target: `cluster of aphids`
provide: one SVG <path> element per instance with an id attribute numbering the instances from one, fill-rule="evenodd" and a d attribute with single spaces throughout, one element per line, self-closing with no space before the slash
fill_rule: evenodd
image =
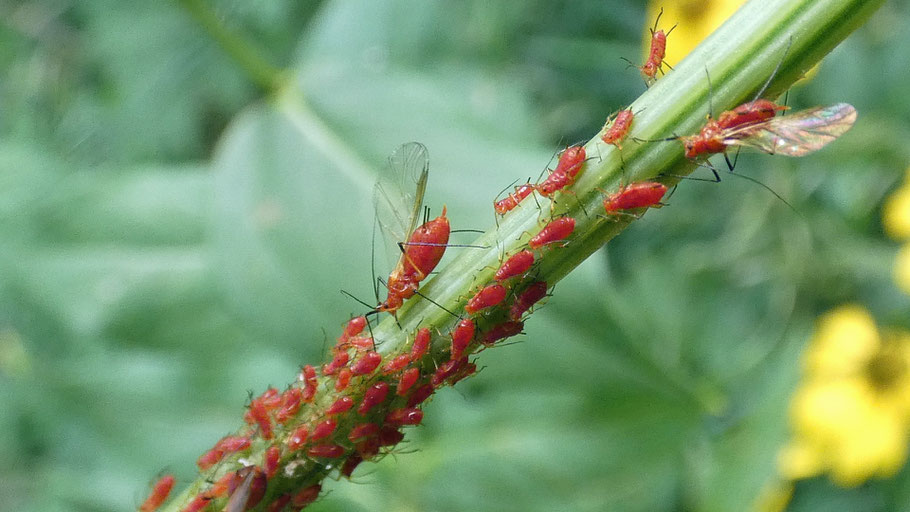
<path id="1" fill-rule="evenodd" d="M 369 316 L 384 312 L 395 314 L 437 266 L 448 245 L 450 228 L 444 207 L 440 216 L 417 226 L 427 177 L 426 148 L 416 142 L 402 145 L 391 160 L 419 172 L 414 204 L 402 225 L 398 240 L 401 255 L 386 284 L 388 295 L 369 314 L 350 319 L 332 350 L 332 361 L 320 368 L 304 365 L 297 381 L 282 393 L 272 387 L 251 401 L 244 418 L 247 426 L 237 434 L 222 438 L 196 462 L 208 479 L 186 492 L 182 512 L 222 509 L 228 512 L 242 512 L 261 505 L 271 512 L 302 509 L 320 497 L 321 479 L 332 473 L 349 478 L 360 463 L 379 459 L 405 438 L 401 428 L 419 425 L 423 418 L 422 404 L 438 389 L 476 373 L 476 365 L 468 356 L 522 332 L 527 314 L 547 295 L 550 286 L 532 269 L 545 253 L 566 246 L 576 227 L 576 219 L 564 214 L 550 218 L 528 241 L 502 260 L 489 282 L 479 284 L 464 300 L 463 311 L 449 333 L 435 333 L 439 343 L 432 344 L 434 332 L 423 326 L 408 334 L 409 343 L 396 353 L 381 355 L 367 329 Z M 787 108 L 760 97 L 764 89 L 753 100 L 708 120 L 698 134 L 671 139 L 682 141 L 686 157 L 695 160 L 726 151 L 730 147 L 748 146 L 768 153 L 801 156 L 819 149 L 848 130 L 856 119 L 855 109 L 846 103 L 810 109 L 783 117 L 775 116 Z M 494 202 L 495 213 L 505 216 L 534 193 L 551 199 L 570 190 L 587 160 L 585 146 L 572 146 L 563 151 L 554 170 L 539 183 L 520 185 L 504 199 Z M 658 206 L 668 188 L 657 180 L 627 184 L 603 199 L 603 217 L 634 215 L 636 210 Z M 649 86 L 663 68 L 667 35 L 655 25 L 647 61 L 639 69 Z M 600 138 L 620 149 L 635 120 L 631 108 L 619 111 Z M 164 476 L 155 486 L 140 511 L 153 512 L 165 502 L 174 484 L 173 476 Z M 379 185 L 377 197 L 390 197 Z"/>

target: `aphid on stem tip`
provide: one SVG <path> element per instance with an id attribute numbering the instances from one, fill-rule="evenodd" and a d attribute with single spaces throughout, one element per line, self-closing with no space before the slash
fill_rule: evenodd
<path id="1" fill-rule="evenodd" d="M 342 349 L 335 352 L 332 362 L 323 366 L 322 373 L 327 376 L 335 374 L 339 370 L 348 364 L 350 356 L 346 350 Z"/>
<path id="2" fill-rule="evenodd" d="M 529 240 L 528 245 L 531 249 L 538 249 L 546 245 L 561 241 L 571 235 L 575 227 L 575 219 L 571 217 L 560 217 L 550 222 L 542 228 L 540 232 Z"/>
<path id="3" fill-rule="evenodd" d="M 618 111 L 609 128 L 605 131 L 601 138 L 605 143 L 614 145 L 621 150 L 622 148 L 621 143 L 625 138 L 629 130 L 634 119 L 634 112 L 630 109 Z"/>
<path id="4" fill-rule="evenodd" d="M 530 285 L 518 296 L 510 309 L 510 319 L 514 321 L 520 320 L 524 313 L 546 296 L 548 287 L 546 282 L 539 281 Z"/>
<path id="5" fill-rule="evenodd" d="M 263 439 L 272 439 L 272 424 L 267 410 L 261 401 L 253 400 L 249 406 L 249 410 L 250 414 L 260 429 L 260 433 Z"/>
<path id="6" fill-rule="evenodd" d="M 170 493 L 176 481 L 174 475 L 165 475 L 158 480 L 154 485 L 149 495 L 139 508 L 139 512 L 153 512 L 159 508 L 166 500 Z"/>
<path id="7" fill-rule="evenodd" d="M 666 33 L 662 30 L 656 30 L 663 12 L 662 7 L 653 26 L 650 30 L 651 38 L 648 57 L 645 63 L 639 68 L 642 76 L 647 86 L 652 85 L 656 80 L 658 71 L 663 72 L 663 66 L 671 67 L 663 61 L 665 59 L 667 36 L 675 29 L 676 24 Z"/>
<path id="8" fill-rule="evenodd" d="M 256 506 L 262 499 L 266 491 L 267 479 L 265 474 L 261 469 L 256 466 L 246 466 L 236 472 L 237 478 L 231 481 L 235 487 L 229 489 L 230 497 L 224 509 L 225 512 L 243 512 Z"/>
<path id="9" fill-rule="evenodd" d="M 302 369 L 301 373 L 298 379 L 304 383 L 304 389 L 302 395 L 301 400 L 306 403 L 312 402 L 315 396 L 317 390 L 318 382 L 315 368 L 310 365 L 305 365 Z"/>
<path id="10" fill-rule="evenodd" d="M 376 406 L 385 401 L 389 391 L 389 384 L 383 381 L 380 381 L 370 386 L 365 393 L 362 403 L 358 409 L 358 413 L 361 415 L 366 415 Z"/>
<path id="11" fill-rule="evenodd" d="M 639 182 L 622 187 L 615 193 L 605 197 L 603 204 L 606 213 L 614 215 L 620 213 L 624 210 L 649 207 L 660 205 L 660 201 L 666 193 L 667 187 L 661 183 L 657 182 Z"/>
<path id="12" fill-rule="evenodd" d="M 401 354 L 386 363 L 382 368 L 382 372 L 384 375 L 388 375 L 399 372 L 409 364 L 411 363 L 411 354 Z"/>
<path id="13" fill-rule="evenodd" d="M 386 285 L 388 289 L 387 299 L 379 304 L 374 311 L 394 313 L 402 306 L 404 301 L 416 293 L 420 283 L 432 272 L 444 254 L 450 233 L 450 227 L 444 206 L 440 216 L 417 227 L 417 221 L 420 215 L 428 174 L 428 154 L 425 146 L 415 142 L 401 145 L 390 158 L 390 165 L 399 179 L 413 179 L 416 184 L 412 206 L 407 217 L 402 214 L 403 208 L 398 204 L 406 199 L 405 192 L 377 182 L 374 195 L 374 201 L 377 208 L 377 219 L 389 238 L 394 238 L 401 252 L 396 266 L 390 274 Z"/>
<path id="14" fill-rule="evenodd" d="M 283 395 L 283 406 L 276 412 L 275 416 L 276 422 L 282 425 L 298 412 L 302 401 L 303 391 L 298 387 L 290 387 Z"/>
<path id="15" fill-rule="evenodd" d="M 264 405 L 267 410 L 271 410 L 277 407 L 281 404 L 282 398 L 279 394 L 277 388 L 270 387 L 257 399 Z"/>
<path id="16" fill-rule="evenodd" d="M 507 290 L 501 285 L 497 283 L 485 287 L 475 294 L 467 303 L 464 310 L 469 314 L 473 314 L 484 309 L 495 306 L 502 302 L 505 298 L 507 294 Z"/>
<path id="17" fill-rule="evenodd" d="M 317 483 L 303 489 L 292 497 L 291 504 L 299 509 L 313 503 L 318 498 L 321 491 L 321 484 Z"/>
<path id="18" fill-rule="evenodd" d="M 496 281 L 503 281 L 515 276 L 523 274 L 534 264 L 534 254 L 528 250 L 523 250 L 513 255 L 503 263 L 493 276 Z"/>
<path id="19" fill-rule="evenodd" d="M 416 367 L 407 369 L 403 372 L 399 379 L 396 390 L 396 394 L 403 397 L 411 387 L 416 383 L 420 376 L 420 369 Z"/>

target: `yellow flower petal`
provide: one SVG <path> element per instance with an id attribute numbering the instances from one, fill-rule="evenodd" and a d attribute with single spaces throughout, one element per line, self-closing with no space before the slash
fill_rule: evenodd
<path id="1" fill-rule="evenodd" d="M 832 451 L 832 479 L 839 485 L 848 487 L 857 485 L 873 476 L 887 477 L 892 476 L 903 466 L 907 452 L 906 426 L 902 418 L 892 409 L 880 407 L 872 407 L 866 414 L 862 422 L 851 434 L 842 438 L 840 444 Z"/>
<path id="2" fill-rule="evenodd" d="M 898 252 L 896 256 L 893 271 L 894 278 L 899 288 L 906 293 L 910 295 L 910 244 L 905 244 Z"/>
<path id="3" fill-rule="evenodd" d="M 823 460 L 823 451 L 819 447 L 801 439 L 799 440 L 794 440 L 784 447 L 778 455 L 778 468 L 781 475 L 788 479 L 793 480 L 813 477 L 824 471 L 825 467 Z"/>
<path id="4" fill-rule="evenodd" d="M 910 238 L 910 185 L 904 185 L 888 197 L 883 206 L 883 222 L 886 233 L 894 239 L 902 240 Z"/>
<path id="5" fill-rule="evenodd" d="M 846 379 L 829 382 L 815 380 L 807 383 L 798 390 L 791 403 L 791 421 L 796 434 L 810 443 L 823 447 L 838 444 L 844 438 L 861 429 L 865 421 L 864 417 L 873 407 L 875 395 L 866 382 L 858 378 Z"/>
<path id="6" fill-rule="evenodd" d="M 857 306 L 843 306 L 832 311 L 820 318 L 818 327 L 805 356 L 805 365 L 809 375 L 819 378 L 831 378 L 849 375 L 861 371 L 864 365 L 878 349 L 880 342 L 874 319 L 864 308 Z"/>

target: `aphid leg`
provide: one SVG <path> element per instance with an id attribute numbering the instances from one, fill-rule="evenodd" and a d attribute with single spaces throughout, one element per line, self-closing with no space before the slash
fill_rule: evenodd
<path id="1" fill-rule="evenodd" d="M 459 318 L 459 316 L 448 309 L 437 302 L 431 299 L 427 296 L 423 294 L 418 290 L 415 293 L 415 294 L 427 300 L 438 307 L 451 315 L 456 318 Z"/>

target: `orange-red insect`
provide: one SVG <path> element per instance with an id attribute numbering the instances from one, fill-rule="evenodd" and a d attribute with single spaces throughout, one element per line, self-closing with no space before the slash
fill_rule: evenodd
<path id="1" fill-rule="evenodd" d="M 193 500 L 184 507 L 180 512 L 199 512 L 208 506 L 211 500 L 205 493 L 201 493 L 196 495 Z"/>
<path id="2" fill-rule="evenodd" d="M 354 403 L 353 398 L 346 396 L 344 396 L 339 398 L 326 410 L 326 414 L 331 415 L 341 414 L 348 411 L 353 407 Z"/>
<path id="3" fill-rule="evenodd" d="M 294 431 L 288 438 L 286 443 L 288 447 L 291 451 L 295 451 L 299 449 L 306 443 L 308 436 L 308 430 L 307 426 L 301 426 Z"/>
<path id="4" fill-rule="evenodd" d="M 502 200 L 494 201 L 494 209 L 498 214 L 503 215 L 518 206 L 526 197 L 532 193 L 535 188 L 533 184 L 525 184 L 515 187 L 515 191 Z"/>
<path id="5" fill-rule="evenodd" d="M 407 365 L 411 363 L 411 354 L 401 354 L 388 361 L 382 368 L 382 372 L 384 375 L 388 375 L 396 373 L 404 369 Z"/>
<path id="6" fill-rule="evenodd" d="M 380 429 L 378 425 L 373 423 L 367 423 L 358 425 L 351 429 L 348 438 L 351 442 L 356 442 L 366 438 L 373 437 L 379 433 Z"/>
<path id="7" fill-rule="evenodd" d="M 411 360 L 413 362 L 417 362 L 421 360 L 427 352 L 429 348 L 431 339 L 431 334 L 429 328 L 420 328 L 417 333 L 410 352 Z"/>
<path id="8" fill-rule="evenodd" d="M 402 306 L 404 301 L 416 294 L 420 283 L 432 272 L 444 254 L 450 234 L 450 227 L 444 206 L 440 216 L 415 228 L 420 213 L 428 175 L 428 157 L 426 148 L 421 144 L 413 142 L 400 146 L 390 158 L 391 168 L 400 177 L 410 178 L 416 173 L 417 186 L 409 216 L 404 218 L 399 203 L 403 201 L 403 193 L 377 183 L 374 198 L 377 209 L 377 219 L 391 238 L 395 238 L 401 253 L 396 266 L 390 274 L 386 285 L 388 289 L 387 299 L 378 305 L 374 311 L 394 313 Z"/>
<path id="9" fill-rule="evenodd" d="M 268 512 L 282 512 L 287 504 L 291 501 L 292 495 L 287 493 L 277 497 L 270 503 L 268 508 Z"/>
<path id="10" fill-rule="evenodd" d="M 503 263 L 493 276 L 496 281 L 503 281 L 512 277 L 523 274 L 531 267 L 534 262 L 534 254 L 528 250 L 523 250 L 513 255 Z"/>
<path id="11" fill-rule="evenodd" d="M 622 148 L 621 143 L 625 138 L 629 130 L 634 119 L 634 112 L 630 109 L 626 109 L 618 112 L 609 128 L 605 131 L 601 138 L 605 143 L 614 145 L 621 150 Z"/>
<path id="12" fill-rule="evenodd" d="M 528 244 L 531 249 L 538 249 L 545 245 L 561 241 L 571 235 L 575 227 L 575 219 L 571 217 L 560 217 L 550 222 L 542 228 L 540 232 L 529 240 Z"/>
<path id="13" fill-rule="evenodd" d="M 431 384 L 425 384 L 415 389 L 411 395 L 408 399 L 407 403 L 407 407 L 414 407 L 422 403 L 432 395 L 434 391 L 434 386 Z"/>
<path id="14" fill-rule="evenodd" d="M 344 368 L 339 371 L 337 377 L 336 375 L 335 390 L 336 392 L 340 392 L 347 388 L 353 375 L 349 368 Z"/>
<path id="15" fill-rule="evenodd" d="M 272 439 L 272 426 L 268 411 L 260 400 L 253 400 L 249 406 L 249 412 L 256 424 L 259 426 L 261 434 L 264 439 Z"/>
<path id="16" fill-rule="evenodd" d="M 237 477 L 231 481 L 230 497 L 224 509 L 225 512 L 243 512 L 256 506 L 262 499 L 266 491 L 267 479 L 265 474 L 258 466 L 245 466 L 236 472 Z"/>
<path id="17" fill-rule="evenodd" d="M 356 376 L 370 374 L 378 367 L 382 360 L 381 355 L 374 351 L 370 351 L 364 353 L 351 367 L 352 374 Z"/>
<path id="18" fill-rule="evenodd" d="M 584 146 L 573 146 L 566 149 L 560 156 L 555 170 L 542 182 L 534 187 L 542 196 L 549 197 L 557 192 L 573 184 L 585 161 L 586 157 L 586 152 Z"/>
<path id="19" fill-rule="evenodd" d="M 662 30 L 656 30 L 663 12 L 662 8 L 656 19 L 653 28 L 649 28 L 651 35 L 651 39 L 648 57 L 645 63 L 639 68 L 642 76 L 648 86 L 652 85 L 656 80 L 658 71 L 663 73 L 664 59 L 666 51 L 667 36 L 675 29 L 676 24 L 666 33 Z"/>
<path id="20" fill-rule="evenodd" d="M 495 306 L 502 302 L 505 298 L 507 294 L 507 290 L 501 284 L 493 284 L 485 287 L 475 294 L 467 303 L 464 310 L 469 314 L 473 314 L 484 309 Z"/>
<path id="21" fill-rule="evenodd" d="M 423 418 L 423 413 L 420 409 L 412 408 L 393 409 L 386 417 L 384 421 L 388 424 L 400 426 L 410 426 L 419 425 Z"/>
<path id="22" fill-rule="evenodd" d="M 661 183 L 655 182 L 638 182 L 621 188 L 615 193 L 605 198 L 603 202 L 605 213 L 612 214 L 625 210 L 638 208 L 649 207 L 659 204 L 661 200 L 667 191 L 667 187 Z"/>
<path id="23" fill-rule="evenodd" d="M 275 419 L 277 423 L 282 424 L 286 422 L 299 411 L 301 404 L 303 392 L 299 387 L 290 387 L 283 395 L 283 402 L 281 407 L 275 414 Z"/>
<path id="24" fill-rule="evenodd" d="M 510 309 L 510 318 L 514 321 L 520 320 L 523 314 L 538 302 L 546 296 L 548 287 L 546 282 L 540 281 L 531 284 L 518 296 Z"/>
<path id="25" fill-rule="evenodd" d="M 270 446 L 265 452 L 263 466 L 264 473 L 267 479 L 271 479 L 276 474 L 280 460 L 281 454 L 280 448 L 277 446 Z"/>
<path id="26" fill-rule="evenodd" d="M 431 378 L 430 382 L 433 388 L 437 388 L 443 384 L 447 379 L 458 372 L 468 361 L 468 356 L 461 356 L 463 357 L 450 359 L 438 367 Z"/>
<path id="27" fill-rule="evenodd" d="M 321 484 L 317 483 L 303 489 L 292 497 L 291 504 L 298 509 L 300 509 L 314 502 L 318 497 L 321 490 Z"/>
<path id="28" fill-rule="evenodd" d="M 469 319 L 464 319 L 459 321 L 452 333 L 452 341 L 450 351 L 450 359 L 457 359 L 461 357 L 474 338 L 475 334 L 475 325 L 473 321 Z"/>
<path id="29" fill-rule="evenodd" d="M 303 402 L 307 403 L 312 402 L 317 391 L 318 382 L 315 368 L 311 365 L 306 365 L 302 368 L 301 373 L 298 377 L 298 380 L 304 383 L 303 393 L 301 398 Z"/>
<path id="30" fill-rule="evenodd" d="M 169 495 L 176 481 L 174 475 L 165 475 L 158 480 L 154 485 L 148 497 L 139 508 L 139 512 L 154 512 L 162 505 Z"/>
<path id="31" fill-rule="evenodd" d="M 370 386 L 365 393 L 363 400 L 358 409 L 358 413 L 361 415 L 366 415 L 375 407 L 379 405 L 386 400 L 390 387 L 388 383 L 381 381 Z"/>
<path id="32" fill-rule="evenodd" d="M 404 371 L 400 377 L 396 390 L 396 394 L 403 397 L 407 392 L 418 380 L 420 376 L 420 369 L 415 367 Z"/>
<path id="33" fill-rule="evenodd" d="M 307 449 L 307 455 L 313 458 L 337 458 L 342 456 L 345 452 L 344 447 L 336 444 L 325 444 L 323 445 L 316 445 L 312 446 Z"/>
<path id="34" fill-rule="evenodd" d="M 508 321 L 496 325 L 489 329 L 484 335 L 483 341 L 487 344 L 491 345 L 501 340 L 521 333 L 523 329 L 523 322 L 519 321 Z"/>
<path id="35" fill-rule="evenodd" d="M 311 435 L 310 436 L 310 440 L 314 441 L 323 439 L 333 434 L 337 427 L 337 422 L 333 419 L 326 419 L 315 426 Z"/>

